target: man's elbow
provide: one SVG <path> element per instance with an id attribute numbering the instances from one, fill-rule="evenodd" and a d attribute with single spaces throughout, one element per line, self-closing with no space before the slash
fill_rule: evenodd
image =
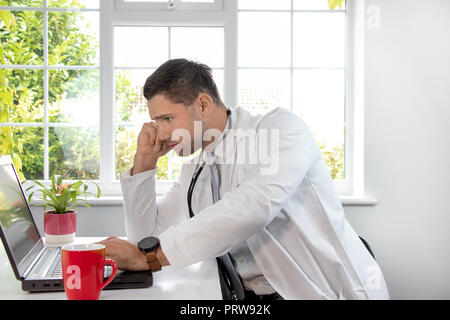
<path id="1" fill-rule="evenodd" d="M 250 212 L 247 211 L 243 220 L 242 227 L 244 233 L 254 234 L 259 232 L 265 228 L 273 219 L 277 212 L 276 212 L 278 205 L 271 200 L 268 196 L 264 195 L 260 195 L 251 202 L 245 206 Z"/>

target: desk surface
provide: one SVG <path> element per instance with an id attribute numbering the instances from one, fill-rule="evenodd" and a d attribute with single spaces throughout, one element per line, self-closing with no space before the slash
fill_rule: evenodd
<path id="1" fill-rule="evenodd" d="M 164 268 L 159 272 L 153 274 L 153 286 L 149 288 L 138 289 L 105 290 L 101 292 L 100 300 L 210 300 L 221 300 L 222 298 L 217 266 L 215 258 L 207 261 L 198 263 L 181 270 L 174 270 L 169 266 Z M 66 300 L 65 292 L 37 293 L 30 293 L 22 291 L 20 282 L 16 279 L 5 251 L 3 245 L 0 245 L 0 299 L 5 300 Z M 77 238 L 75 243 L 91 243 L 102 240 L 104 238 Z"/>

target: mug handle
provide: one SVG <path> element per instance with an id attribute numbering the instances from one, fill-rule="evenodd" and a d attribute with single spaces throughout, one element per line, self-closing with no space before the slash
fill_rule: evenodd
<path id="1" fill-rule="evenodd" d="M 117 272 L 117 266 L 114 261 L 115 260 L 105 258 L 102 260 L 102 264 L 104 265 L 107 264 L 111 265 L 113 269 L 112 273 L 109 278 L 105 281 L 101 287 L 101 290 L 103 290 L 114 278 Z"/>

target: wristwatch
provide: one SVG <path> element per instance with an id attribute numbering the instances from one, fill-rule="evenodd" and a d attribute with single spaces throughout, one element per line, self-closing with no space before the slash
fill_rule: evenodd
<path id="1" fill-rule="evenodd" d="M 146 255 L 147 262 L 150 266 L 150 268 L 152 272 L 156 272 L 161 270 L 161 264 L 157 257 L 157 249 L 159 248 L 160 244 L 159 239 L 158 239 L 154 237 L 148 237 L 143 239 L 138 243 L 138 244 L 139 249 Z"/>

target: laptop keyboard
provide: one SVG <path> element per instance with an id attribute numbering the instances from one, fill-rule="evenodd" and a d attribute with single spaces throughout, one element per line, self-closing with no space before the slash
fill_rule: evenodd
<path id="1" fill-rule="evenodd" d="M 62 274 L 61 255 L 61 251 L 59 251 L 52 264 L 47 273 L 46 278 L 62 278 Z"/>
<path id="2" fill-rule="evenodd" d="M 62 278 L 62 268 L 61 251 L 59 251 L 47 273 L 46 278 L 50 278 L 54 279 L 55 278 Z M 106 264 L 104 273 L 104 277 L 107 278 L 112 274 L 112 267 L 107 265 Z"/>

